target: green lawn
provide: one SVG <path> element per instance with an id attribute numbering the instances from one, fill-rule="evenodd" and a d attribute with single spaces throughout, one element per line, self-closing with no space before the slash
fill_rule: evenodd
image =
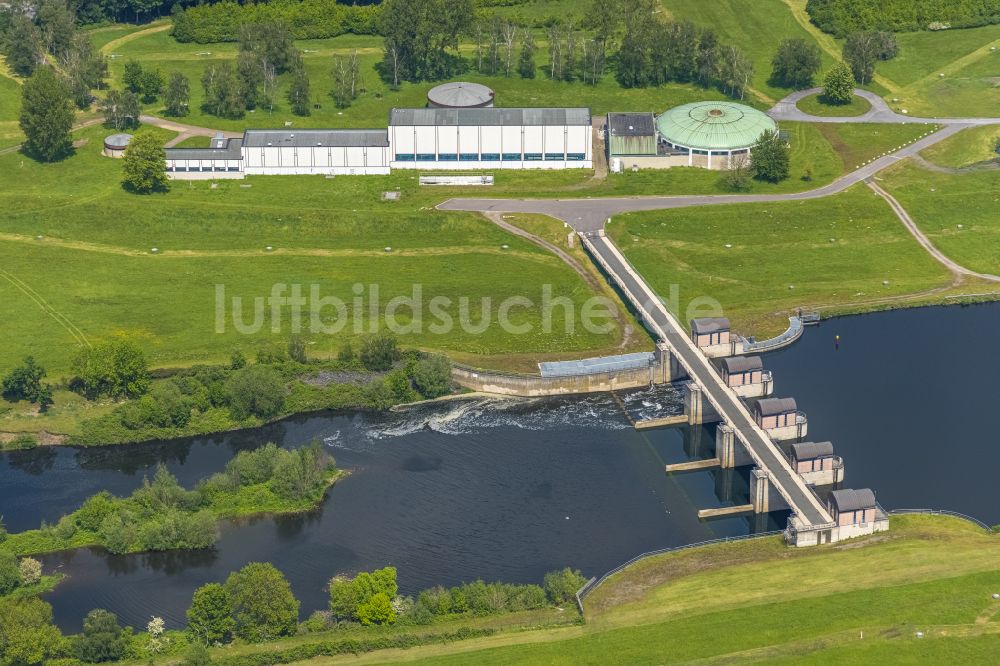
<path id="1" fill-rule="evenodd" d="M 895 124 L 849 123 L 817 123 L 818 129 L 841 159 L 843 172 L 853 171 L 865 162 L 875 158 L 887 152 L 891 152 L 936 130 L 936 126 L 917 123 Z"/>
<path id="2" fill-rule="evenodd" d="M 23 138 L 18 121 L 20 111 L 21 87 L 15 80 L 0 74 L 0 148 L 18 144 Z"/>
<path id="3" fill-rule="evenodd" d="M 815 94 L 802 98 L 796 105 L 801 111 L 816 116 L 835 116 L 840 117 L 859 116 L 869 111 L 871 107 L 870 103 L 863 98 L 854 95 L 848 104 L 832 104 L 824 102 L 821 94 Z"/>
<path id="4" fill-rule="evenodd" d="M 1000 44 L 998 49 L 953 71 L 949 70 L 945 77 L 931 77 L 923 79 L 900 93 L 901 101 L 897 106 L 908 110 L 911 115 L 922 115 L 934 117 L 1000 117 Z"/>
<path id="5" fill-rule="evenodd" d="M 996 150 L 997 144 L 1000 139 L 1000 125 L 987 125 L 966 129 L 939 143 L 929 147 L 921 151 L 921 156 L 944 167 L 960 168 L 1000 158 Z"/>
<path id="6" fill-rule="evenodd" d="M 541 626 L 533 630 L 504 630 L 490 636 L 404 649 L 382 650 L 366 654 L 316 658 L 304 663 L 553 664 L 662 664 L 704 659 L 718 664 L 769 660 L 802 663 L 989 663 L 1000 644 L 1000 628 L 995 622 L 1000 603 L 992 598 L 1000 583 L 1000 538 L 959 519 L 917 515 L 892 518 L 890 533 L 830 546 L 798 549 L 785 548 L 779 537 L 705 547 L 646 559 L 608 580 L 586 599 L 586 624 L 569 627 Z M 272 646 L 236 648 L 241 655 L 322 639 L 318 636 L 292 638 Z"/>
<path id="7" fill-rule="evenodd" d="M 935 76 L 940 69 L 978 49 L 1000 39 L 1000 25 L 991 25 L 974 28 L 945 30 L 941 31 L 923 31 L 908 33 L 897 33 L 896 37 L 900 53 L 893 59 L 877 63 L 877 72 L 901 86 L 907 86 L 928 75 Z"/>
<path id="8" fill-rule="evenodd" d="M 948 273 L 928 256 L 906 232 L 885 203 L 860 184 L 846 192 L 819 200 L 760 204 L 716 205 L 697 209 L 634 213 L 614 218 L 608 231 L 632 262 L 662 296 L 671 294 L 671 285 L 680 285 L 680 315 L 687 318 L 691 300 L 705 296 L 718 302 L 739 332 L 764 337 L 786 328 L 788 312 L 799 307 L 834 306 L 846 310 L 869 302 L 918 292 L 947 284 Z"/>
<path id="9" fill-rule="evenodd" d="M 980 171 L 953 175 L 931 172 L 906 163 L 885 175 L 883 186 L 895 196 L 906 209 L 917 224 L 946 256 L 972 270 L 1000 275 L 1000 170 Z"/>

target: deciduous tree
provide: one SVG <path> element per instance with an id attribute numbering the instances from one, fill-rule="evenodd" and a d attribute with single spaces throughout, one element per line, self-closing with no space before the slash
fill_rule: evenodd
<path id="1" fill-rule="evenodd" d="M 209 583 L 198 588 L 193 595 L 192 603 L 186 614 L 187 620 L 187 631 L 197 644 L 207 645 L 228 641 L 235 629 L 235 621 L 232 616 L 233 612 L 232 604 L 228 593 L 222 585 L 215 583 Z"/>
<path id="2" fill-rule="evenodd" d="M 16 12 L 12 14 L 10 26 L 7 32 L 5 53 L 7 63 L 13 72 L 20 76 L 27 77 L 34 72 L 40 61 L 42 48 L 41 37 L 37 28 L 30 18 L 22 12 Z"/>
<path id="3" fill-rule="evenodd" d="M 820 48 L 815 44 L 809 43 L 802 39 L 784 39 L 779 45 L 778 49 L 772 61 L 772 79 L 776 84 L 799 89 L 808 87 L 812 85 L 813 79 L 821 64 Z"/>
<path id="4" fill-rule="evenodd" d="M 757 141 L 750 149 L 751 164 L 756 178 L 771 182 L 778 182 L 788 177 L 789 171 L 789 146 L 774 130 L 765 130 Z"/>
<path id="5" fill-rule="evenodd" d="M 66 156 L 72 151 L 72 139 L 70 133 L 73 122 L 74 114 L 68 88 L 62 79 L 48 66 L 38 68 L 22 87 L 22 101 L 20 119 L 20 126 L 26 137 L 23 152 L 41 161 L 51 162 Z"/>
<path id="6" fill-rule="evenodd" d="M 189 110 L 190 87 L 188 78 L 182 72 L 176 71 L 171 74 L 164 97 L 167 114 L 173 116 L 182 116 L 187 114 Z"/>
<path id="7" fill-rule="evenodd" d="M 43 663 L 47 658 L 56 654 L 61 649 L 62 637 L 58 628 L 54 626 L 51 605 L 35 597 L 13 599 L 0 599 L 0 654 L 5 664 L 32 666 Z"/>
<path id="8" fill-rule="evenodd" d="M 125 151 L 123 162 L 123 186 L 130 191 L 141 194 L 146 194 L 165 191 L 169 189 L 169 182 L 165 170 L 165 150 L 156 136 L 149 132 L 140 132 L 134 136 Z"/>
<path id="9" fill-rule="evenodd" d="M 845 63 L 837 63 L 826 75 L 824 81 L 824 88 L 822 94 L 824 101 L 835 104 L 849 104 L 853 96 L 854 79 L 850 69 Z"/>
<path id="10" fill-rule="evenodd" d="M 287 581 L 282 573 L 269 563 L 251 563 L 230 575 L 225 584 L 225 589 L 231 599 L 234 615 L 236 635 L 251 643 L 261 642 L 296 633 L 298 619 L 299 603 L 292 593 Z"/>
<path id="11" fill-rule="evenodd" d="M 77 637 L 74 647 L 75 655 L 82 661 L 93 663 L 112 661 L 117 661 L 123 658 L 131 637 L 131 631 L 121 627 L 115 614 L 103 609 L 94 609 L 88 613 L 83 622 L 83 633 Z"/>
<path id="12" fill-rule="evenodd" d="M 44 368 L 37 364 L 32 356 L 27 356 L 21 365 L 16 367 L 3 377 L 2 384 L 3 397 L 11 401 L 26 400 L 33 403 L 37 402 L 42 388 L 41 380 L 47 375 Z"/>

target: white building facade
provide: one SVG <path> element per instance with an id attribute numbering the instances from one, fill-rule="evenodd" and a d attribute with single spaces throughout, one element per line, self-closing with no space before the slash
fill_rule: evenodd
<path id="1" fill-rule="evenodd" d="M 242 138 L 213 137 L 209 148 L 166 148 L 166 172 L 173 179 L 241 178 L 248 175 L 386 175 L 393 169 L 443 170 L 593 168 L 591 118 L 589 108 L 478 108 L 458 109 L 428 108 L 424 109 L 392 109 L 388 129 L 345 129 L 247 130 Z"/>
<path id="2" fill-rule="evenodd" d="M 458 109 L 426 108 L 422 109 L 393 109 L 390 113 L 388 133 L 392 152 L 391 167 L 401 169 L 557 169 L 593 167 L 591 118 L 589 108 L 476 108 Z"/>

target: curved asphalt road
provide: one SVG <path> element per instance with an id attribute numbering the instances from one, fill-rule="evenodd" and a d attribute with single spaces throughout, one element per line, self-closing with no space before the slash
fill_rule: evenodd
<path id="1" fill-rule="evenodd" d="M 454 198 L 439 204 L 437 209 L 478 212 L 519 213 L 541 213 L 563 220 L 576 230 L 583 232 L 600 230 L 608 218 L 619 213 L 721 204 L 790 201 L 820 198 L 840 192 L 869 178 L 879 171 L 926 148 L 966 128 L 978 125 L 1000 124 L 1000 118 L 934 119 L 914 118 L 894 113 L 881 98 L 862 90 L 854 91 L 872 102 L 874 108 L 863 116 L 843 118 L 814 117 L 797 110 L 795 101 L 820 89 L 795 92 L 776 104 L 769 113 L 774 119 L 819 122 L 839 122 L 936 123 L 944 127 L 893 153 L 878 158 L 823 187 L 799 193 L 754 195 L 698 195 L 549 199 L 516 199 Z"/>

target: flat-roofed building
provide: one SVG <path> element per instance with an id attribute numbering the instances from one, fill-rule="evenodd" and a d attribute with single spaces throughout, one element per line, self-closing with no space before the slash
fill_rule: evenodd
<path id="1" fill-rule="evenodd" d="M 244 178 L 243 167 L 242 138 L 228 138 L 218 133 L 210 142 L 209 148 L 169 148 L 165 149 L 167 176 L 173 179 L 184 179 L 188 180 L 205 179 Z"/>
<path id="2" fill-rule="evenodd" d="M 245 132 L 242 145 L 245 172 L 249 174 L 346 175 L 361 175 L 386 174 L 390 173 L 388 135 L 385 129 L 313 129 L 279 130 L 250 129 Z"/>
<path id="3" fill-rule="evenodd" d="M 390 111 L 388 134 L 392 152 L 390 164 L 392 168 L 427 169 L 542 169 L 593 168 L 591 112 L 586 108 L 395 108 Z"/>

